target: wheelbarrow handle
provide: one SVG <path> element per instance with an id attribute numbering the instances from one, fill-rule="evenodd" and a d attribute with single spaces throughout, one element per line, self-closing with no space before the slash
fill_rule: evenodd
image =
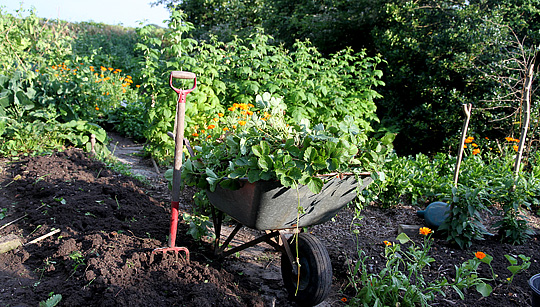
<path id="1" fill-rule="evenodd" d="M 169 81 L 170 86 L 175 92 L 179 94 L 181 93 L 185 94 L 189 93 L 195 89 L 196 87 L 196 76 L 195 74 L 191 72 L 181 71 L 172 71 L 170 75 L 170 83 Z M 177 88 L 173 86 L 173 79 L 192 79 L 194 80 L 194 84 L 192 88 L 187 90 L 182 90 Z M 179 102 L 186 102 L 184 101 L 180 101 L 179 99 Z"/>

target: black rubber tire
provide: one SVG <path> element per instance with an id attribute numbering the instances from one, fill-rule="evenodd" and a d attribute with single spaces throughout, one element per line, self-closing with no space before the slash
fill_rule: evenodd
<path id="1" fill-rule="evenodd" d="M 322 302 L 328 295 L 330 291 L 332 283 L 332 268 L 331 263 L 327 249 L 315 236 L 305 233 L 301 233 L 297 236 L 298 240 L 298 247 L 299 261 L 301 265 L 300 270 L 300 282 L 298 283 L 298 276 L 293 273 L 292 266 L 285 252 L 282 254 L 281 263 L 281 268 L 282 276 L 285 287 L 289 294 L 289 298 L 301 306 L 313 306 Z M 296 243 L 294 240 L 296 236 L 293 236 L 289 241 L 292 253 L 296 258 Z M 297 293 L 297 284 L 299 285 Z"/>

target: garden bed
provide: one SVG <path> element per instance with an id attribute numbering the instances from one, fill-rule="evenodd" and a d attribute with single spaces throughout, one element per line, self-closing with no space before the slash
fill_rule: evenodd
<path id="1" fill-rule="evenodd" d="M 189 265 L 181 258 L 156 256 L 152 263 L 150 257 L 152 249 L 166 245 L 169 228 L 169 200 L 165 180 L 153 180 L 143 183 L 110 170 L 80 150 L 68 149 L 67 151 L 32 157 L 22 157 L 16 161 L 3 159 L 0 164 L 0 208 L 7 208 L 7 216 L 0 221 L 0 227 L 20 216 L 24 218 L 0 230 L 0 235 L 16 234 L 24 245 L 14 250 L 0 255 L 0 306 L 36 306 L 53 292 L 63 296 L 59 306 L 177 306 L 293 306 L 287 299 L 280 275 L 280 255 L 263 245 L 223 260 L 213 257 L 210 243 L 196 242 L 186 234 L 187 225 L 180 223 L 177 241 L 179 245 L 189 247 L 191 258 Z M 427 279 L 442 276 L 451 278 L 454 271 L 453 266 L 473 257 L 477 250 L 494 256 L 493 267 L 503 280 L 507 277 L 505 254 L 531 256 L 531 266 L 525 273 L 518 275 L 512 284 L 495 287 L 492 296 L 483 298 L 472 288 L 462 302 L 450 289 L 445 297 L 439 297 L 431 304 L 438 306 L 527 306 L 530 302 L 527 279 L 540 271 L 538 259 L 539 241 L 536 235 L 526 245 L 516 246 L 500 243 L 494 238 L 475 243 L 471 250 L 461 250 L 446 244 L 443 240 L 436 238 L 431 253 L 435 261 L 429 270 Z M 352 210 L 342 210 L 335 219 L 309 229 L 328 246 L 333 266 L 334 276 L 332 293 L 323 304 L 334 306 L 344 306 L 343 300 L 354 295 L 351 288 L 346 288 L 348 265 L 358 260 L 355 237 L 351 232 Z M 359 228 L 359 245 L 369 258 L 369 269 L 378 272 L 383 264 L 384 240 L 393 241 L 398 224 L 422 224 L 415 213 L 418 208 L 403 205 L 389 209 L 370 207 L 364 209 Z M 185 190 L 181 202 L 187 209 L 191 203 L 192 190 Z M 31 240 L 51 232 L 53 228 L 61 231 L 36 243 L 28 244 Z M 251 231 L 243 231 L 238 240 L 251 237 Z M 489 273 L 486 265 L 481 273 Z"/>

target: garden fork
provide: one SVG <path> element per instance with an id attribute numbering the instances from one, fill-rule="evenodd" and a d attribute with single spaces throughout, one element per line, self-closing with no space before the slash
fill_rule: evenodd
<path id="1" fill-rule="evenodd" d="M 184 134 L 186 95 L 196 88 L 196 76 L 194 73 L 181 71 L 173 71 L 170 75 L 170 86 L 178 95 L 176 116 L 175 123 L 175 132 L 174 136 L 175 144 L 174 165 L 171 201 L 171 212 L 169 246 L 152 250 L 152 254 L 159 251 L 163 252 L 164 254 L 169 251 L 174 251 L 177 255 L 179 251 L 185 251 L 187 262 L 189 262 L 189 250 L 185 247 L 175 247 L 177 231 L 179 202 L 181 189 L 181 174 Z M 176 89 L 173 85 L 173 79 L 194 79 L 194 84 L 192 88 L 187 90 Z"/>

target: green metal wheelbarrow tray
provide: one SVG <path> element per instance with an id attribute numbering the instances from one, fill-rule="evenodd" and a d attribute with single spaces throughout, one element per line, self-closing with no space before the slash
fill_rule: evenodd
<path id="1" fill-rule="evenodd" d="M 281 266 L 283 281 L 291 299 L 303 306 L 314 306 L 325 300 L 330 291 L 332 282 L 332 268 L 328 252 L 324 244 L 313 235 L 302 232 L 303 228 L 323 223 L 333 218 L 344 207 L 356 198 L 357 194 L 373 181 L 369 173 L 363 173 L 356 176 L 351 174 L 344 176 L 334 174 L 324 185 L 320 193 L 316 194 L 312 193 L 307 186 L 300 185 L 298 189 L 284 187 L 277 181 L 259 181 L 252 183 L 246 180 L 241 180 L 241 188 L 237 190 L 229 190 L 219 186 L 212 192 L 207 189 L 206 193 L 212 205 L 212 217 L 216 236 L 214 251 L 216 255 L 227 256 L 263 242 L 267 243 L 282 253 Z M 243 226 L 266 232 L 265 234 L 238 246 L 227 249 L 234 237 Z M 220 244 L 221 230 L 224 214 L 228 215 L 239 222 L 222 244 Z"/>

